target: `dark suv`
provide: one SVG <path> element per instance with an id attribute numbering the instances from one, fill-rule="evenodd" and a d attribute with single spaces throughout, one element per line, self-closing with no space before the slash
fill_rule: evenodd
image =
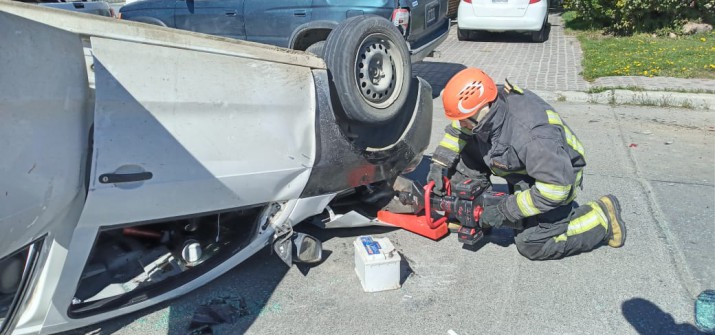
<path id="1" fill-rule="evenodd" d="M 141 0 L 123 6 L 120 10 L 120 18 L 209 34 L 252 41 L 322 54 L 323 44 L 330 32 L 342 21 L 350 17 L 369 14 L 381 16 L 393 22 L 398 28 L 406 39 L 411 61 L 420 61 L 436 48 L 447 36 L 450 24 L 447 14 L 448 0 Z"/>

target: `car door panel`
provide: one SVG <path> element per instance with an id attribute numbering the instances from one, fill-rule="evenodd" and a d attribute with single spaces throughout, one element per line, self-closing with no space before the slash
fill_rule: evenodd
<path id="1" fill-rule="evenodd" d="M 389 19 L 394 9 L 394 0 L 313 0 L 313 20 L 329 20 L 339 22 L 356 15 L 378 15 Z"/>
<path id="2" fill-rule="evenodd" d="M 181 29 L 209 34 L 222 36 L 239 39 L 245 39 L 246 35 L 245 31 L 243 10 L 244 0 L 179 0 L 175 1 L 174 20 L 176 28 Z"/>
<path id="3" fill-rule="evenodd" d="M 298 27 L 310 21 L 312 16 L 311 0 L 245 0 L 246 34 L 248 40 L 263 43 L 285 47 L 289 47 L 288 42 L 293 31 Z"/>
<path id="4" fill-rule="evenodd" d="M 96 38 L 92 38 L 96 73 L 96 95 L 93 160 L 87 203 L 80 223 L 104 226 L 209 212 L 299 197 L 308 177 L 315 153 L 315 114 L 314 89 L 310 70 L 306 68 L 192 50 Z M 123 180 L 104 179 L 106 175 L 123 176 Z"/>

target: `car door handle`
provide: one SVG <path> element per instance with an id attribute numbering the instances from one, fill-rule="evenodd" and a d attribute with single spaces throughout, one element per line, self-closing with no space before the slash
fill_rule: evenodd
<path id="1" fill-rule="evenodd" d="M 295 10 L 294 12 L 294 16 L 299 17 L 306 17 L 307 14 L 305 10 Z"/>
<path id="2" fill-rule="evenodd" d="M 99 181 L 104 184 L 111 183 L 117 183 L 134 182 L 148 180 L 154 176 L 151 172 L 140 172 L 138 173 L 125 173 L 121 174 L 117 173 L 104 174 L 99 177 Z"/>
<path id="3" fill-rule="evenodd" d="M 237 11 L 233 10 L 229 10 L 225 12 L 225 15 L 228 16 L 237 16 Z"/>

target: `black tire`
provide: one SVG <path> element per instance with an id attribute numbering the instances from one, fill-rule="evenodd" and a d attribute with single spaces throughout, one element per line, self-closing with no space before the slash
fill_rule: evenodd
<path id="1" fill-rule="evenodd" d="M 324 49 L 325 41 L 319 41 L 309 46 L 305 51 L 309 53 L 311 53 L 317 56 L 322 58 L 324 53 Z"/>
<path id="2" fill-rule="evenodd" d="M 457 28 L 459 29 L 457 31 L 457 36 L 459 41 L 470 41 L 471 39 L 471 31 Z"/>
<path id="3" fill-rule="evenodd" d="M 548 20 L 543 23 L 543 24 L 540 30 L 531 33 L 531 38 L 533 42 L 538 43 L 542 43 L 546 41 L 548 37 L 549 25 Z"/>
<path id="4" fill-rule="evenodd" d="M 382 17 L 370 15 L 352 17 L 344 21 L 331 32 L 324 46 L 324 59 L 331 75 L 331 79 L 346 116 L 352 120 L 367 124 L 378 124 L 386 122 L 396 116 L 405 104 L 410 88 L 412 74 L 410 57 L 405 40 L 393 23 Z"/>

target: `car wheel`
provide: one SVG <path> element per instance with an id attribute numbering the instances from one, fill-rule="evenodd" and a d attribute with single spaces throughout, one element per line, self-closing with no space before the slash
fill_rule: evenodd
<path id="1" fill-rule="evenodd" d="M 324 49 L 325 41 L 319 41 L 309 46 L 305 51 L 309 53 L 311 53 L 317 56 L 322 58 L 324 53 Z"/>
<path id="2" fill-rule="evenodd" d="M 367 15 L 349 18 L 331 32 L 324 46 L 324 58 L 331 76 L 332 83 L 338 94 L 340 102 L 347 117 L 355 121 L 368 124 L 384 123 L 397 115 L 406 102 L 412 76 L 410 58 L 405 40 L 393 23 L 379 16 Z"/>
<path id="3" fill-rule="evenodd" d="M 531 33 L 532 35 L 531 37 L 533 42 L 541 43 L 546 41 L 547 39 L 549 27 L 548 21 L 545 21 L 540 30 Z"/>
<path id="4" fill-rule="evenodd" d="M 459 41 L 469 41 L 471 38 L 471 32 L 468 30 L 460 29 L 458 28 L 457 32 L 457 36 Z"/>

